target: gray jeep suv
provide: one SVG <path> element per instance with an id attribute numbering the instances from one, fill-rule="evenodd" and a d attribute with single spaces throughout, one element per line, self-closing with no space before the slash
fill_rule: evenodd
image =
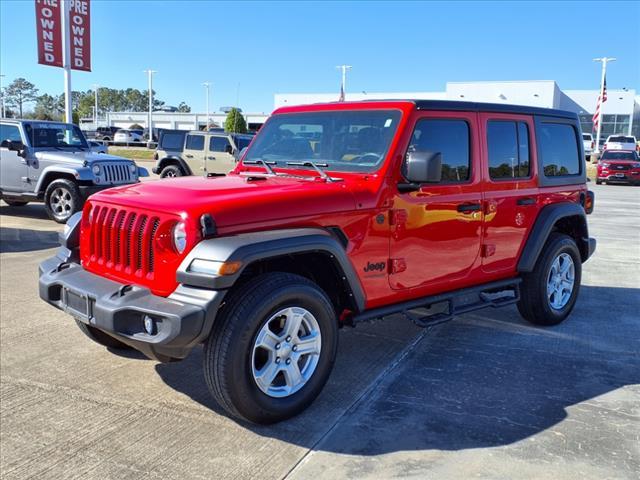
<path id="1" fill-rule="evenodd" d="M 48 216 L 59 223 L 65 223 L 69 217 L 82 208 L 85 199 L 94 192 L 114 186 L 139 182 L 140 176 L 148 176 L 146 169 L 138 167 L 130 160 L 106 154 L 93 153 L 79 128 L 75 125 L 58 122 L 2 119 L 0 123 L 0 196 L 9 206 L 22 206 L 31 201 L 44 201 Z"/>

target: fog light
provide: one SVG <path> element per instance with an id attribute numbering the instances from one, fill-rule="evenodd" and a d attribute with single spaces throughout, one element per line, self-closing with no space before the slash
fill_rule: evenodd
<path id="1" fill-rule="evenodd" d="M 156 324 L 154 319 L 146 315 L 144 317 L 144 328 L 147 334 L 152 335 L 156 334 Z"/>

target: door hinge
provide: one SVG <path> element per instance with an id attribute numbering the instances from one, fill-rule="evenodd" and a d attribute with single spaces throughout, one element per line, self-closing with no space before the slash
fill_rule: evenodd
<path id="1" fill-rule="evenodd" d="M 389 259 L 390 269 L 390 274 L 395 274 L 400 273 L 406 271 L 407 267 L 406 260 L 403 258 L 391 258 Z"/>
<path id="2" fill-rule="evenodd" d="M 390 225 L 396 226 L 406 223 L 408 216 L 408 212 L 404 209 L 391 209 L 389 212 L 389 221 Z"/>

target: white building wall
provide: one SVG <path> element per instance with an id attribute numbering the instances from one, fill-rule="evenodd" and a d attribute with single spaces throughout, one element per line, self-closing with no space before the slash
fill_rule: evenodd
<path id="1" fill-rule="evenodd" d="M 376 92 L 374 93 L 348 93 L 344 96 L 346 101 L 381 100 L 389 99 L 390 100 L 397 99 L 446 100 L 446 92 L 401 92 L 385 93 Z M 274 94 L 274 109 L 286 106 L 305 105 L 317 103 L 336 102 L 339 100 L 339 93 L 293 93 Z"/>
<path id="2" fill-rule="evenodd" d="M 446 87 L 446 99 L 452 100 L 520 105 L 532 106 L 546 108 L 557 108 L 559 101 L 560 90 L 554 81 L 507 81 L 503 82 L 447 82 Z"/>

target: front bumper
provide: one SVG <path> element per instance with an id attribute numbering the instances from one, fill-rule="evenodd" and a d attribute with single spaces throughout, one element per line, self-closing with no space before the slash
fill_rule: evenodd
<path id="1" fill-rule="evenodd" d="M 42 299 L 59 309 L 137 349 L 150 358 L 161 361 L 185 358 L 192 348 L 206 339 L 211 329 L 217 311 L 225 295 L 225 291 L 196 288 L 181 285 L 168 297 L 156 296 L 145 288 L 118 283 L 86 271 L 75 260 L 73 253 L 65 248 L 61 248 L 57 255 L 42 262 L 39 268 L 39 294 Z M 152 334 L 145 332 L 144 321 L 146 315 L 154 321 L 154 330 Z"/>

